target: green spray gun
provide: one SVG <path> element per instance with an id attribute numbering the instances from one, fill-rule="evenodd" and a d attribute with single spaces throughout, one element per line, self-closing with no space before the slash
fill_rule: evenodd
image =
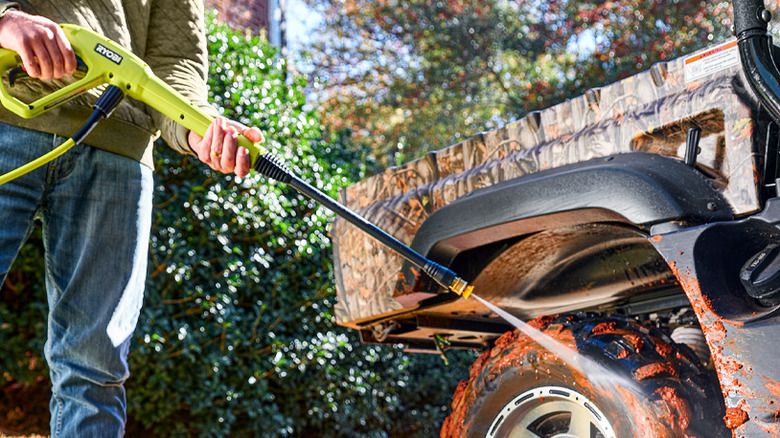
<path id="1" fill-rule="evenodd" d="M 0 176 L 1 185 L 52 160 L 83 140 L 101 119 L 107 118 L 125 96 L 141 101 L 194 132 L 202 136 L 214 119 L 155 76 L 150 67 L 134 54 L 111 40 L 89 30 L 70 24 L 61 25 L 79 61 L 77 81 L 31 103 L 23 102 L 11 95 L 5 86 L 0 86 L 0 104 L 23 118 L 35 117 L 100 85 L 109 85 L 94 105 L 95 111 L 80 131 L 61 145 L 45 155 L 19 168 Z M 293 174 L 282 162 L 261 146 L 240 135 L 237 144 L 248 149 L 253 169 L 267 177 L 287 184 L 314 200 L 389 247 L 422 270 L 447 290 L 468 298 L 474 288 L 449 269 L 426 258 Z M 13 51 L 0 48 L 0 72 L 8 72 L 8 80 L 11 85 L 23 73 L 21 58 Z"/>

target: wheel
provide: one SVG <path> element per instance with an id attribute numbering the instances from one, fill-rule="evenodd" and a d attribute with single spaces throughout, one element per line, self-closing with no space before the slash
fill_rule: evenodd
<path id="1" fill-rule="evenodd" d="M 724 424 L 725 405 L 714 372 L 700 365 L 696 356 L 687 346 L 675 344 L 659 330 L 643 327 L 631 319 L 593 314 L 577 313 L 541 318 L 529 324 L 573 349 L 584 359 L 583 372 L 574 369 L 518 331 L 506 333 L 496 341 L 494 348 L 482 354 L 471 367 L 469 380 L 460 382 L 453 399 L 452 412 L 443 425 L 440 437 L 599 438 L 730 437 L 731 433 Z M 589 378 L 584 374 L 594 375 L 594 371 L 608 371 L 610 382 Z"/>

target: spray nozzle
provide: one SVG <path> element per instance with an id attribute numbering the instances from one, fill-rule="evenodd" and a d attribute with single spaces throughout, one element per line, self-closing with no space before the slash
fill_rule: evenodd
<path id="1" fill-rule="evenodd" d="M 439 284 L 447 290 L 462 296 L 464 299 L 470 296 L 474 286 L 469 286 L 467 282 L 456 275 L 453 271 L 446 267 L 427 259 L 421 259 L 425 262 L 421 264 L 423 271 Z"/>
<path id="2" fill-rule="evenodd" d="M 449 286 L 449 290 L 461 296 L 465 299 L 469 298 L 473 290 L 473 286 L 470 285 L 464 280 L 459 277 L 455 277 L 455 278 Z"/>

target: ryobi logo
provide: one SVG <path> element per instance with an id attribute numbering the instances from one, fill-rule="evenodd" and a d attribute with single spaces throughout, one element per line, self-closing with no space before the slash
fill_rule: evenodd
<path id="1" fill-rule="evenodd" d="M 94 50 L 99 54 L 105 57 L 115 63 L 119 65 L 122 61 L 123 57 L 111 50 L 98 43 Z"/>

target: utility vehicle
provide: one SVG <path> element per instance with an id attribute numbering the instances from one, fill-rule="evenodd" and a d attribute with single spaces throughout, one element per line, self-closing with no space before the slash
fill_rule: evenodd
<path id="1" fill-rule="evenodd" d="M 780 232 L 779 155 L 780 129 L 780 78 L 767 28 L 771 16 L 761 0 L 734 0 L 735 38 L 589 92 L 584 95 L 369 178 L 342 191 L 339 200 L 426 257 L 452 269 L 474 286 L 474 292 L 609 369 L 615 377 L 626 376 L 644 391 L 604 391 L 585 375 L 520 333 L 477 301 L 446 292 L 399 256 L 340 219 L 332 225 L 338 298 L 336 313 L 339 324 L 358 330 L 365 343 L 403 344 L 416 352 L 458 347 L 483 351 L 457 390 L 441 436 L 600 437 L 780 437 Z"/>

